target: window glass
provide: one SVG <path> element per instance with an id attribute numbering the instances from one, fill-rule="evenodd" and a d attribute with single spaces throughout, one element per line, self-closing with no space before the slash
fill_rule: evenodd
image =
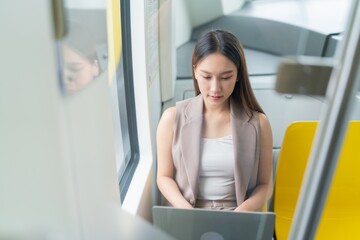
<path id="1" fill-rule="evenodd" d="M 60 71 L 61 84 L 64 94 L 70 97 L 74 96 L 82 91 L 85 91 L 88 86 L 99 79 L 107 79 L 109 85 L 113 120 L 115 153 L 116 157 L 116 167 L 122 200 L 125 195 L 127 187 L 130 181 L 137 162 L 137 139 L 134 102 L 134 97 L 132 85 L 131 62 L 131 54 L 129 45 L 130 41 L 130 30 L 129 26 L 123 26 L 123 17 L 130 17 L 121 13 L 120 1 L 94 0 L 85 1 L 77 0 L 66 0 L 65 5 L 67 20 L 67 35 L 59 42 L 60 62 L 62 63 Z M 128 39 L 122 40 L 123 30 L 129 36 Z M 126 71 L 124 71 L 124 66 L 127 66 Z"/>
<path id="2" fill-rule="evenodd" d="M 65 4 L 67 19 L 67 34 L 60 42 L 61 55 L 63 64 L 62 73 L 62 84 L 65 95 L 73 95 L 85 88 L 90 84 L 95 81 L 101 76 L 106 76 L 108 64 L 108 45 L 106 21 L 106 1 L 97 1 L 93 0 L 88 2 L 73 0 L 67 0 Z"/>
<path id="3" fill-rule="evenodd" d="M 112 33 L 112 50 L 110 51 L 113 55 L 110 59 L 112 60 L 111 64 L 114 74 L 112 78 L 110 78 L 110 83 L 113 112 L 113 118 L 115 133 L 116 159 L 118 175 L 120 181 L 131 158 L 131 153 L 129 131 L 127 108 L 127 101 L 129 101 L 125 96 L 132 94 L 125 91 L 125 81 L 130 81 L 130 76 L 125 76 L 124 69 L 124 58 L 123 43 L 121 30 L 125 30 L 121 26 L 122 22 L 120 8 L 120 3 L 117 1 L 111 1 L 111 6 L 109 10 L 108 26 Z"/>

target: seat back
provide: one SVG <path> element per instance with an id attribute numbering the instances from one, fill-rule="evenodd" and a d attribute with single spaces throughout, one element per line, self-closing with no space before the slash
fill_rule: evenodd
<path id="1" fill-rule="evenodd" d="M 360 167 L 360 121 L 351 121 L 344 139 L 338 162 L 330 188 L 316 235 L 316 239 L 350 239 L 360 235 L 360 216 L 360 175 L 358 171 Z M 277 165 L 275 181 L 274 198 L 274 211 L 276 214 L 275 230 L 277 239 L 288 239 L 288 236 L 301 186 L 304 173 L 315 134 L 318 123 L 317 121 L 309 121 L 305 122 L 295 122 L 289 125 L 285 134 Z"/>
<path id="2" fill-rule="evenodd" d="M 348 128 L 339 157 L 338 164 L 335 171 L 334 177 L 332 181 L 317 232 L 316 239 L 360 239 L 360 157 L 360 121 L 350 121 Z"/>
<path id="3" fill-rule="evenodd" d="M 274 200 L 273 205 L 276 215 L 275 230 L 277 239 L 287 239 L 296 205 L 308 157 L 317 125 L 317 121 L 313 121 L 309 122 L 294 122 L 289 125 L 285 133 L 282 146 L 280 151 L 276 169 L 274 195 Z"/>

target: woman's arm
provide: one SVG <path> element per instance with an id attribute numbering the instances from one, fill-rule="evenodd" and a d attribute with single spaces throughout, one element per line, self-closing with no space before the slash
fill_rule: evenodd
<path id="1" fill-rule="evenodd" d="M 172 107 L 165 110 L 160 120 L 157 131 L 157 184 L 160 191 L 165 198 L 169 201 L 172 206 L 179 208 L 192 208 L 192 205 L 184 198 L 179 189 L 176 183 L 173 178 L 173 170 L 174 168 L 172 156 L 173 131 L 174 122 L 176 111 L 175 107 Z"/>
<path id="2" fill-rule="evenodd" d="M 272 177 L 273 167 L 272 151 L 273 143 L 272 132 L 269 120 L 264 114 L 260 113 L 259 112 L 260 130 L 260 155 L 258 173 L 258 184 L 249 198 L 236 208 L 235 211 L 256 211 L 261 210 L 271 196 L 273 189 Z"/>

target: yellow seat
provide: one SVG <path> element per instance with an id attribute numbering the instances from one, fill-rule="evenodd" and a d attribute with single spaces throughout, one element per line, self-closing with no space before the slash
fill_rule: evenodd
<path id="1" fill-rule="evenodd" d="M 315 239 L 360 239 L 360 121 L 350 121 L 340 154 L 338 164 L 324 208 Z M 295 122 L 289 125 L 285 134 L 277 165 L 275 181 L 274 198 L 274 211 L 276 215 L 275 230 L 277 239 L 288 239 L 288 237 L 302 181 L 308 158 L 318 122 L 314 121 L 306 122 Z"/>

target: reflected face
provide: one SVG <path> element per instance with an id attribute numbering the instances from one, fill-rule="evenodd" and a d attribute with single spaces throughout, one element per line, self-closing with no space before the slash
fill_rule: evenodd
<path id="1" fill-rule="evenodd" d="M 64 81 L 66 89 L 70 94 L 72 94 L 78 91 L 84 87 L 91 82 L 94 78 L 98 76 L 100 71 L 98 62 L 96 61 L 91 62 L 90 60 L 75 50 L 65 45 L 63 47 L 64 69 Z"/>
<path id="2" fill-rule="evenodd" d="M 202 95 L 207 106 L 217 106 L 222 105 L 228 103 L 229 98 L 232 93 L 234 89 L 237 78 L 237 69 L 234 63 L 226 57 L 220 53 L 213 53 L 208 56 L 202 60 L 194 68 L 194 74 L 196 79 L 198 83 L 199 89 Z"/>

